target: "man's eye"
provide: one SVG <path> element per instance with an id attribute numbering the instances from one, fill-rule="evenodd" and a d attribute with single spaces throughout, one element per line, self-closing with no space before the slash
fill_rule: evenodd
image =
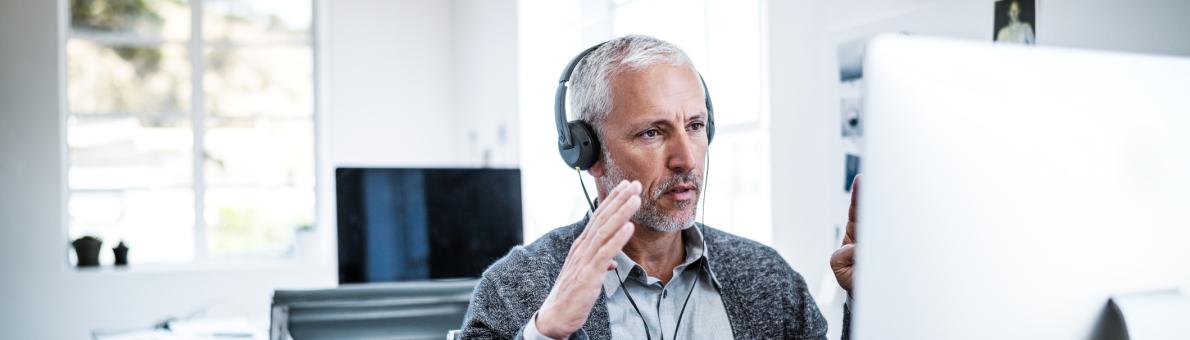
<path id="1" fill-rule="evenodd" d="M 703 129 L 705 126 L 705 124 L 700 122 L 695 122 L 697 123 L 690 124 L 690 129 L 694 131 L 697 131 Z"/>
<path id="2" fill-rule="evenodd" d="M 652 137 L 656 137 L 660 132 L 659 130 L 655 129 L 650 129 L 641 133 L 641 136 L 652 138 Z"/>

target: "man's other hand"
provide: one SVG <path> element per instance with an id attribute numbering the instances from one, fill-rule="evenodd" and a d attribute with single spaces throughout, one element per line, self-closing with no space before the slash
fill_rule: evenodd
<path id="1" fill-rule="evenodd" d="M 830 259 L 830 264 L 834 274 L 840 286 L 850 294 L 854 293 L 853 289 L 854 261 L 856 241 L 857 215 L 857 200 L 860 188 L 860 183 L 862 175 L 857 175 L 854 179 L 852 184 L 851 197 L 846 233 L 842 242 L 842 246 L 833 253 Z"/>

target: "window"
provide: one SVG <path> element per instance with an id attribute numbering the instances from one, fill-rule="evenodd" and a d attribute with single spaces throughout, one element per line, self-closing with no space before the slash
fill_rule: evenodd
<path id="1" fill-rule="evenodd" d="M 311 2 L 268 0 L 71 0 L 66 45 L 66 133 L 69 233 L 71 239 L 89 235 L 104 240 L 101 264 L 112 263 L 110 248 L 123 241 L 130 247 L 129 260 L 131 264 L 184 262 L 217 258 L 284 257 L 294 253 L 294 230 L 310 227 L 314 220 L 314 86 Z"/>

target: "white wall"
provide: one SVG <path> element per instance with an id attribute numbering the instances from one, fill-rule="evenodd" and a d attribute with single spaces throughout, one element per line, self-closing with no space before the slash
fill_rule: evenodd
<path id="1" fill-rule="evenodd" d="M 455 61 L 451 2 L 423 0 L 380 1 L 349 0 L 345 1 L 327 1 L 327 40 L 323 46 L 328 64 L 325 81 L 329 108 L 328 121 L 324 122 L 329 128 L 329 161 L 335 165 L 385 166 L 406 165 L 451 165 L 458 163 L 459 135 L 453 127 L 457 122 L 456 101 L 453 95 L 455 82 Z"/>
<path id="2" fill-rule="evenodd" d="M 817 297 L 835 296 L 833 277 L 829 270 L 828 259 L 837 242 L 834 226 L 843 224 L 846 201 L 838 199 L 843 185 L 843 162 L 838 126 L 837 62 L 835 54 L 836 43 L 880 32 L 907 32 L 915 34 L 984 40 L 992 40 L 993 0 L 855 0 L 830 2 L 799 0 L 795 1 L 769 1 L 772 141 L 772 179 L 774 245 L 798 271 L 802 273 Z M 1071 47 L 1190 56 L 1190 2 L 1178 0 L 1115 1 L 1104 0 L 1037 0 L 1037 45 Z M 832 339 L 841 325 L 838 305 L 819 300 L 832 326 Z"/>
<path id="3" fill-rule="evenodd" d="M 518 116 L 519 101 L 518 66 L 518 25 L 517 0 L 454 0 L 453 20 L 454 24 L 455 85 L 458 128 L 453 133 L 462 134 L 460 140 L 460 154 L 464 159 L 464 164 L 471 166 L 517 167 L 519 163 L 519 134 L 520 128 Z"/>
<path id="4" fill-rule="evenodd" d="M 470 0 L 437 1 L 426 0 L 373 1 L 365 0 L 326 1 L 329 36 L 324 47 L 330 63 L 326 80 L 330 109 L 330 162 L 336 166 L 483 166 L 486 154 L 490 166 L 514 167 L 518 162 L 517 133 L 517 23 L 516 2 L 511 0 L 488 1 Z"/>
<path id="5" fill-rule="evenodd" d="M 267 308 L 274 288 L 326 287 L 337 284 L 334 229 L 333 168 L 342 165 L 396 166 L 479 165 L 482 159 L 465 151 L 463 125 L 472 125 L 480 138 L 495 138 L 495 126 L 508 125 L 509 147 L 494 152 L 502 164 L 516 164 L 516 49 L 516 20 L 516 2 L 409 0 L 401 1 L 317 0 L 318 88 L 319 214 L 317 230 L 298 235 L 301 258 L 286 264 L 227 266 L 188 266 L 174 269 L 77 271 L 66 266 L 67 244 L 64 220 L 62 93 L 59 38 L 65 34 L 57 18 L 66 1 L 0 1 L 0 239 L 6 240 L 0 248 L 0 302 L 0 339 L 89 339 L 91 331 L 146 328 L 170 316 L 182 317 L 205 308 L 214 316 L 242 316 L 262 326 L 268 323 Z"/>

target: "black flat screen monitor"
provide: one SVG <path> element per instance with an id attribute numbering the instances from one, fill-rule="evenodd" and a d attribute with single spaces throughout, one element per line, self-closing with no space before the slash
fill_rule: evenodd
<path id="1" fill-rule="evenodd" d="M 339 283 L 387 282 L 479 277 L 485 268 L 523 241 L 520 169 L 376 168 L 338 168 L 336 172 L 337 198 Z"/>

